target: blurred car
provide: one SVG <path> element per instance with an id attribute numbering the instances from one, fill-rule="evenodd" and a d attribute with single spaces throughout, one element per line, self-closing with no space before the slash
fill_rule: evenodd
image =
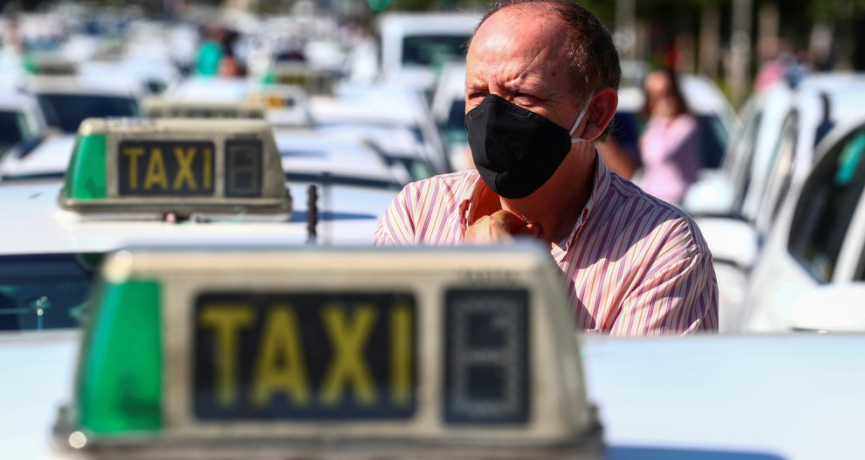
<path id="1" fill-rule="evenodd" d="M 311 99 L 311 114 L 317 126 L 327 129 L 334 126 L 368 126 L 374 128 L 383 128 L 405 130 L 411 132 L 423 153 L 423 157 L 433 169 L 434 174 L 446 173 L 451 171 L 446 148 L 437 129 L 426 100 L 415 89 L 398 86 L 379 85 L 375 86 L 355 85 L 344 85 L 339 88 L 335 97 L 315 97 Z M 402 149 L 400 139 L 394 146 L 384 145 L 386 139 L 378 138 L 384 151 L 397 151 Z"/>
<path id="2" fill-rule="evenodd" d="M 464 62 L 452 61 L 445 66 L 432 99 L 431 110 L 436 124 L 441 133 L 449 153 L 449 161 L 455 171 L 473 169 L 468 143 L 468 137 L 465 127 L 465 80 L 466 66 Z"/>
<path id="3" fill-rule="evenodd" d="M 46 127 L 37 103 L 33 98 L 21 94 L 7 93 L 0 93 L 0 159 L 12 148 L 23 141 L 32 141 L 43 134 Z"/>
<path id="4" fill-rule="evenodd" d="M 795 308 L 801 308 L 801 298 L 813 301 L 821 297 L 809 298 L 805 295 L 824 285 L 865 281 L 865 214 L 862 196 L 865 191 L 865 112 L 851 122 L 844 123 L 829 134 L 814 151 L 813 157 L 817 162 L 801 180 L 796 177 L 798 170 L 784 171 L 790 179 L 780 183 L 789 190 L 778 206 L 776 221 L 770 232 L 761 256 L 751 276 L 752 281 L 747 300 L 749 311 L 745 324 L 746 330 L 754 332 L 776 332 L 803 329 L 817 331 L 822 327 L 808 327 L 794 321 Z M 781 166 L 800 162 L 801 149 L 797 148 L 791 151 L 781 151 Z M 850 304 L 811 304 L 812 309 L 825 308 L 827 317 Z M 845 95 L 844 104 L 853 107 L 865 107 L 865 96 L 856 102 L 853 95 Z M 847 296 L 847 302 L 857 305 L 862 303 Z M 835 302 L 845 297 L 836 295 Z M 795 117 L 807 116 L 803 111 Z"/>
<path id="5" fill-rule="evenodd" d="M 273 132 L 282 161 L 288 183 L 316 183 L 324 186 L 337 185 L 368 188 L 398 192 L 404 184 L 395 176 L 389 164 L 374 150 L 365 144 L 361 138 L 345 135 L 341 136 L 330 133 L 320 133 L 315 131 L 277 130 Z"/>
<path id="6" fill-rule="evenodd" d="M 72 75 L 52 76 L 41 75 L 28 78 L 25 89 L 36 98 L 48 126 L 68 134 L 76 133 L 82 120 L 93 117 L 126 117 L 138 115 L 137 99 L 144 95 L 145 89 L 140 81 L 119 76 L 103 76 Z"/>
<path id="7" fill-rule="evenodd" d="M 13 181 L 55 179 L 63 179 L 76 141 L 76 135 L 66 135 L 50 134 L 32 141 L 20 144 L 9 151 L 7 155 L 0 160 L 0 181 Z"/>
<path id="8" fill-rule="evenodd" d="M 405 85 L 427 91 L 434 89 L 436 82 L 436 68 L 455 58 L 465 58 L 468 40 L 481 18 L 481 14 L 451 13 L 385 13 L 378 18 L 377 31 L 380 41 L 381 65 L 381 74 L 384 82 L 394 84 Z"/>
<path id="9" fill-rule="evenodd" d="M 774 89 L 749 106 L 745 126 L 731 149 L 730 161 L 723 171 L 736 171 L 729 176 L 722 175 L 699 185 L 694 193 L 708 194 L 715 190 L 719 199 L 738 202 L 730 215 L 708 213 L 696 219 L 716 260 L 716 268 L 721 264 L 724 274 L 719 276 L 719 289 L 729 291 L 721 296 L 727 306 L 719 314 L 724 331 L 735 331 L 744 326 L 752 301 L 746 297 L 748 282 L 746 275 L 759 259 L 776 256 L 763 253 L 765 240 L 769 235 L 790 192 L 799 188 L 822 153 L 814 147 L 835 125 L 865 115 L 865 87 L 865 79 L 859 80 L 845 76 L 817 76 L 807 78 L 795 91 L 783 85 Z M 756 102 L 773 103 L 761 109 Z M 692 200 L 690 210 L 695 211 L 699 208 Z M 748 152 L 746 145 L 755 145 L 753 152 Z M 724 177 L 732 177 L 729 183 Z"/>
<path id="10" fill-rule="evenodd" d="M 389 166 L 400 182 L 404 184 L 415 181 L 426 179 L 432 176 L 434 169 L 424 154 L 424 150 L 417 142 L 413 134 L 407 129 L 403 127 L 396 127 L 343 124 L 321 125 L 315 129 L 321 133 L 332 134 L 338 136 L 352 136 L 359 139 L 379 154 Z"/>

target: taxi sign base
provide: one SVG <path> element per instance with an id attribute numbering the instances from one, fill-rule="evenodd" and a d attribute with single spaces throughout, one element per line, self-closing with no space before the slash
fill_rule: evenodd
<path id="1" fill-rule="evenodd" d="M 56 446 L 63 454 L 81 458 L 106 460 L 111 459 L 121 459 L 139 460 L 204 458 L 221 460 L 240 459 L 261 459 L 304 460 L 312 458 L 326 460 L 394 460 L 401 459 L 424 460 L 454 459 L 479 460 L 523 460 L 532 458 L 554 460 L 599 460 L 604 458 L 603 431 L 600 424 L 596 424 L 591 430 L 572 442 L 549 444 L 503 441 L 497 444 L 466 443 L 462 444 L 437 441 L 403 439 L 347 440 L 331 441 L 326 438 L 316 439 L 275 439 L 271 438 L 234 440 L 214 439 L 200 439 L 190 440 L 144 435 L 122 439 L 101 438 L 89 440 L 84 447 L 76 449 L 70 445 L 69 438 L 74 431 L 60 426 L 55 427 L 54 436 Z"/>
<path id="2" fill-rule="evenodd" d="M 188 220 L 200 217 L 205 220 L 216 220 L 235 219 L 242 217 L 247 220 L 289 221 L 292 213 L 292 201 L 289 195 L 287 200 L 271 204 L 236 204 L 233 210 L 224 205 L 186 203 L 169 205 L 163 204 L 132 204 L 128 203 L 116 204 L 101 202 L 96 203 L 80 200 L 63 199 L 61 195 L 58 199 L 58 211 L 71 220 L 161 220 L 168 214 L 174 214 L 182 220 Z"/>

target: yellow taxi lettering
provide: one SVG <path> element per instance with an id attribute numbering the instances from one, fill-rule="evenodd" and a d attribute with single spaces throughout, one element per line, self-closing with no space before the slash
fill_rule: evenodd
<path id="1" fill-rule="evenodd" d="M 398 305 L 391 310 L 390 317 L 391 388 L 391 400 L 398 405 L 408 405 L 411 401 L 411 376 L 412 356 L 410 351 L 411 343 L 411 312 L 409 308 L 403 305 Z"/>
<path id="2" fill-rule="evenodd" d="M 144 154 L 144 148 L 124 148 L 120 154 L 130 157 L 129 160 L 130 188 L 135 189 L 138 187 L 138 181 L 137 183 L 138 175 L 137 166 L 139 157 Z"/>
<path id="3" fill-rule="evenodd" d="M 297 321 L 293 310 L 285 306 L 272 308 L 267 318 L 258 359 L 255 368 L 255 375 L 252 393 L 252 401 L 254 405 L 261 407 L 266 406 L 275 392 L 286 392 L 297 406 L 305 406 L 309 401 L 309 387 Z"/>
<path id="4" fill-rule="evenodd" d="M 355 400 L 362 405 L 370 406 L 376 404 L 376 396 L 369 368 L 363 353 L 374 324 L 376 313 L 374 307 L 367 305 L 358 306 L 354 311 L 353 319 L 349 324 L 345 309 L 333 305 L 324 308 L 322 312 L 323 321 L 334 350 L 334 355 L 325 376 L 320 397 L 323 405 L 336 405 L 342 400 L 344 387 L 348 385 L 353 386 Z"/>
<path id="5" fill-rule="evenodd" d="M 205 148 L 203 151 L 203 159 L 204 163 L 203 168 L 203 188 L 208 191 L 211 187 L 211 181 L 212 159 L 212 153 L 210 148 Z"/>
<path id="6" fill-rule="evenodd" d="M 195 190 L 197 186 L 191 167 L 193 161 L 195 157 L 196 150 L 193 148 L 188 148 L 185 153 L 184 150 L 176 147 L 174 152 L 178 163 L 179 169 L 172 186 L 173 190 L 180 190 L 185 182 L 190 190 Z"/>
<path id="7" fill-rule="evenodd" d="M 237 364 L 238 336 L 241 329 L 250 325 L 253 319 L 253 313 L 250 305 L 240 304 L 227 304 L 223 305 L 212 305 L 203 310 L 200 315 L 199 320 L 202 327 L 209 327 L 214 329 L 216 337 L 216 350 L 218 358 L 217 365 L 217 399 L 222 406 L 231 406 L 236 402 L 237 390 L 236 384 L 237 380 Z"/>
<path id="8" fill-rule="evenodd" d="M 145 179 L 144 188 L 150 190 L 154 184 L 158 184 L 163 190 L 168 190 L 168 183 L 161 149 L 157 148 L 153 148 L 150 155 L 150 159 Z"/>

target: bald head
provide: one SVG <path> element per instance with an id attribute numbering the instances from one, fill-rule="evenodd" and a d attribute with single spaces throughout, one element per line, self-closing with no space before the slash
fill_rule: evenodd
<path id="1" fill-rule="evenodd" d="M 512 35 L 521 35 L 538 26 L 548 29 L 559 29 L 566 39 L 562 42 L 556 42 L 564 55 L 565 65 L 570 73 L 572 89 L 574 93 L 574 103 L 578 105 L 591 93 L 603 88 L 618 90 L 621 76 L 621 71 L 618 54 L 609 33 L 597 17 L 583 7 L 568 0 L 501 0 L 493 3 L 490 10 L 481 21 L 470 42 L 469 51 L 476 43 L 478 35 L 490 19 L 507 12 Z"/>

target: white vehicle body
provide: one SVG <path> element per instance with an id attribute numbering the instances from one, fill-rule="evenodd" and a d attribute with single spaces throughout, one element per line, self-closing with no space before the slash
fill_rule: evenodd
<path id="1" fill-rule="evenodd" d="M 436 83 L 435 74 L 432 68 L 436 63 L 437 56 L 425 54 L 428 50 L 432 52 L 438 46 L 444 59 L 464 57 L 465 49 L 460 47 L 468 40 L 482 17 L 478 14 L 386 13 L 379 18 L 378 33 L 380 37 L 381 63 L 381 74 L 385 82 L 403 84 L 424 90 L 432 90 Z"/>
<path id="2" fill-rule="evenodd" d="M 50 134 L 43 139 L 34 146 L 20 146 L 11 150 L 0 162 L 0 181 L 40 179 L 59 179 L 64 176 L 71 156 L 76 139 L 76 135 L 58 134 Z"/>
<path id="3" fill-rule="evenodd" d="M 309 128 L 313 123 L 311 116 L 309 99 L 303 88 L 289 85 L 264 85 L 243 79 L 219 78 L 191 78 L 170 89 L 165 95 L 166 98 L 188 102 L 215 103 L 229 103 L 252 102 L 260 103 L 268 107 L 266 118 L 273 127 L 288 127 Z"/>
<path id="4" fill-rule="evenodd" d="M 862 415 L 865 403 L 860 396 L 865 370 L 857 364 L 865 350 L 865 339 L 860 337 L 803 335 L 795 337 L 686 337 L 626 339 L 589 336 L 580 337 L 588 399 L 598 406 L 608 458 L 662 458 L 770 460 L 857 459 L 861 451 Z M 6 410 L 0 420 L 0 442 L 9 458 L 33 460 L 55 458 L 50 444 L 51 430 L 60 405 L 70 400 L 80 337 L 79 331 L 58 331 L 38 333 L 0 334 L 0 366 L 17 372 L 0 393 L 0 403 Z M 789 402 L 801 399 L 802 394 L 809 395 L 808 402 L 791 411 Z"/>
<path id="5" fill-rule="evenodd" d="M 340 86 L 335 97 L 311 97 L 311 109 L 313 118 L 319 126 L 340 125 L 365 126 L 404 129 L 412 133 L 423 152 L 424 157 L 434 169 L 435 175 L 450 172 L 445 148 L 426 101 L 420 93 L 413 89 L 405 87 L 383 86 L 358 86 Z M 397 150 L 402 148 L 398 145 L 381 145 L 386 150 Z"/>
<path id="6" fill-rule="evenodd" d="M 402 127 L 377 126 L 342 124 L 319 126 L 316 131 L 325 134 L 345 137 L 350 136 L 357 138 L 378 152 L 388 165 L 401 183 L 406 184 L 410 182 L 425 179 L 432 176 L 433 167 L 424 154 L 423 148 L 418 143 L 414 135 L 407 129 Z"/>
<path id="7" fill-rule="evenodd" d="M 278 149 L 282 157 L 282 165 L 289 183 L 300 181 L 324 184 L 365 186 L 397 192 L 403 185 L 393 173 L 389 165 L 373 150 L 361 142 L 358 138 L 350 136 L 339 136 L 311 131 L 275 130 L 274 137 Z"/>
<path id="8" fill-rule="evenodd" d="M 826 284 L 841 284 L 865 280 L 865 202 L 862 198 L 863 186 L 862 154 L 865 149 L 865 135 L 863 129 L 865 114 L 861 114 L 857 119 L 833 130 L 814 151 L 812 157 L 818 160 L 805 179 L 796 181 L 795 171 L 786 197 L 782 199 L 777 219 L 768 236 L 760 261 L 756 264 L 747 298 L 750 312 L 745 328 L 754 332 L 776 332 L 802 328 L 794 321 L 795 301 L 806 294 Z M 846 96 L 843 103 L 863 107 L 863 102 L 852 102 Z M 855 305 L 861 305 L 860 299 L 850 300 Z M 800 157 L 797 152 L 795 162 Z"/>

